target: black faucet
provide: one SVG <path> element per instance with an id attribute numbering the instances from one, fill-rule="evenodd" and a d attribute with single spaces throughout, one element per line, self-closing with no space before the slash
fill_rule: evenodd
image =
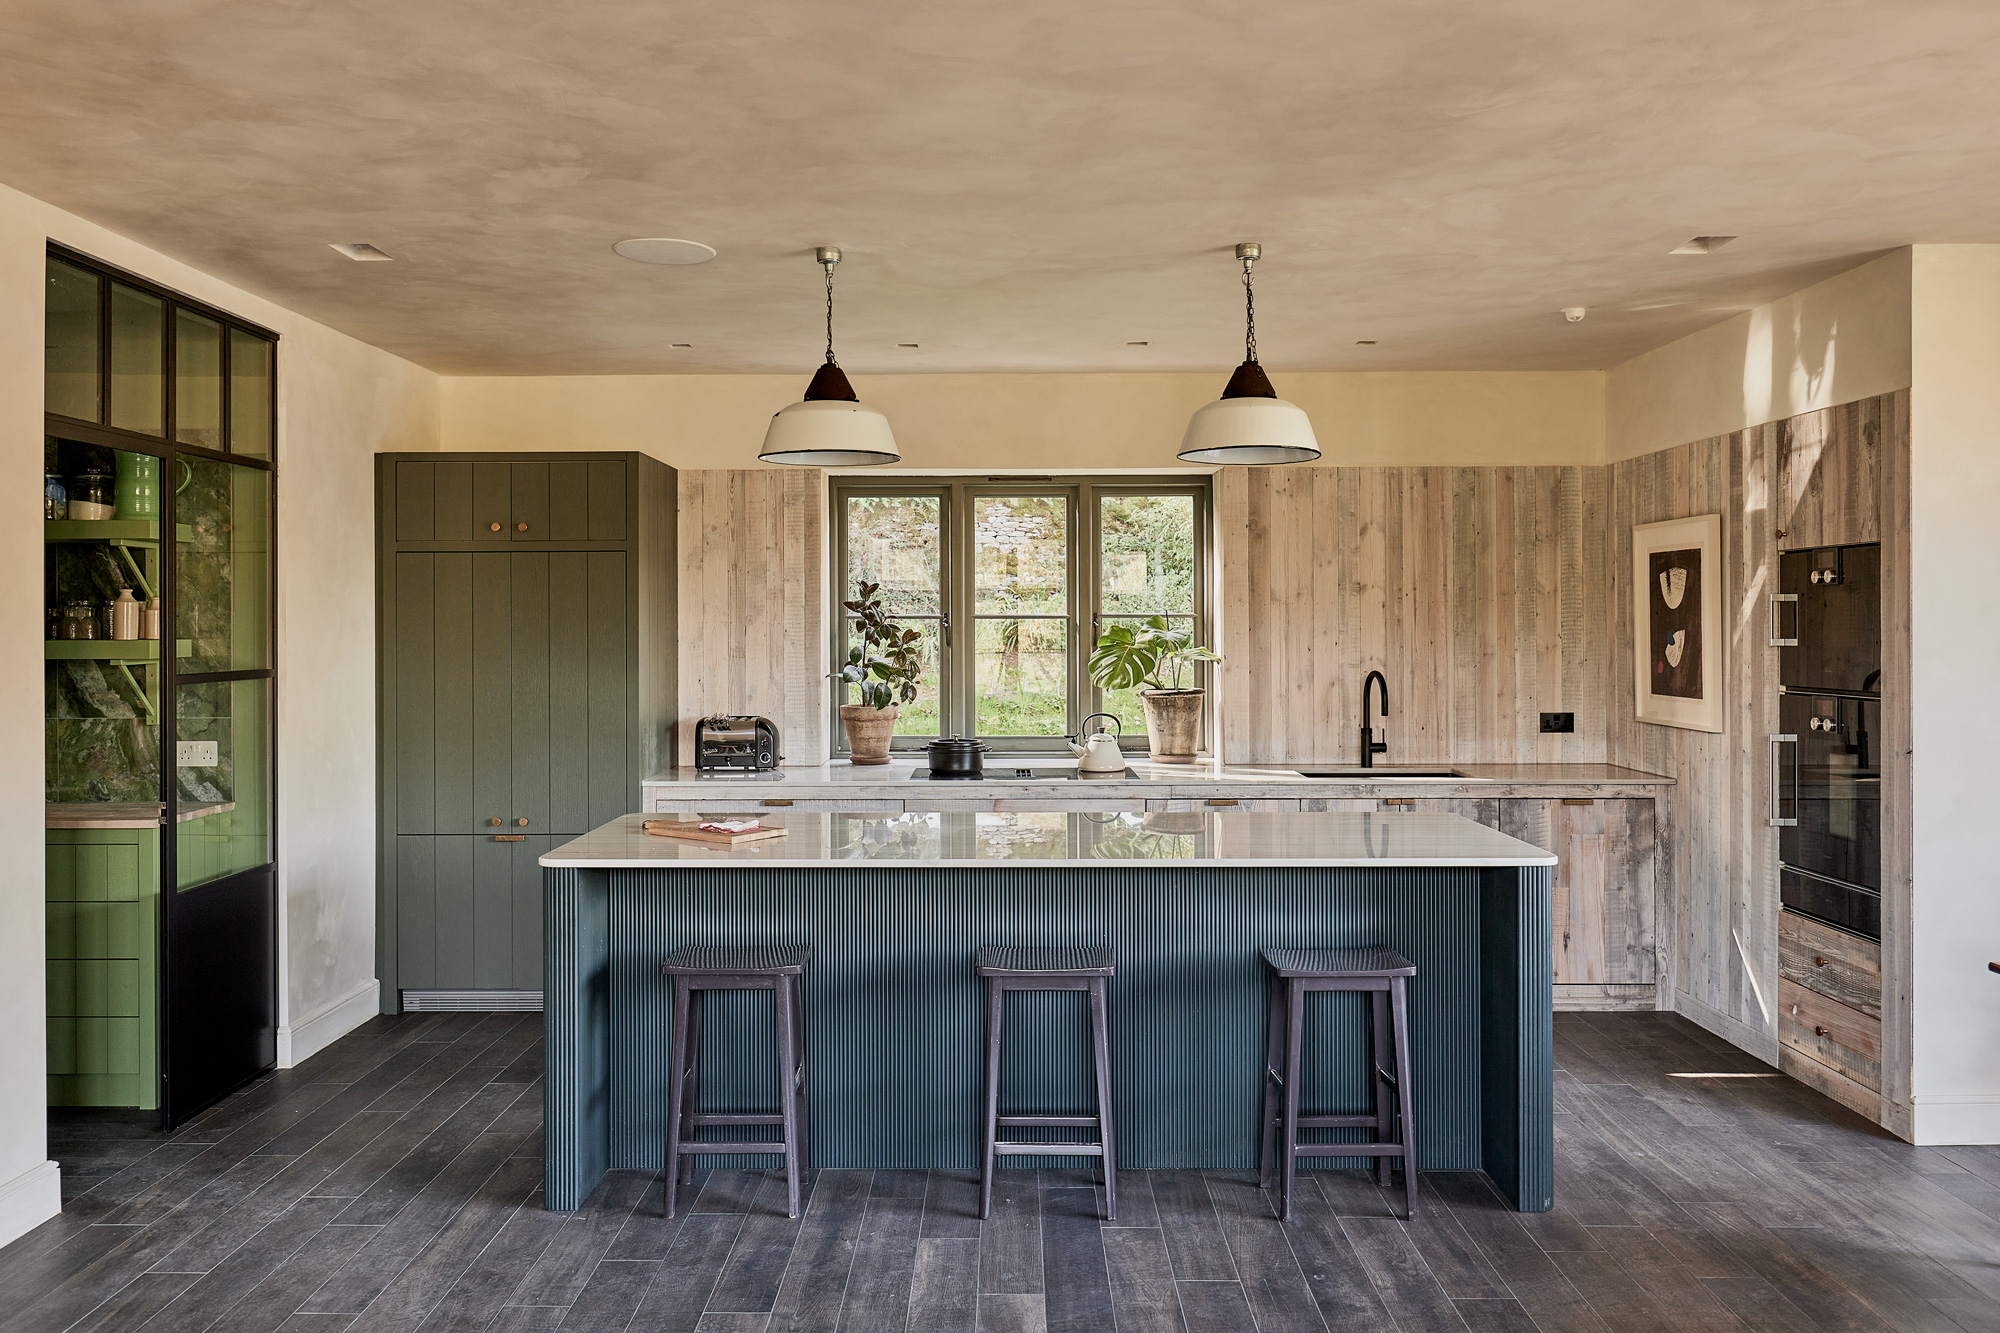
<path id="1" fill-rule="evenodd" d="M 1363 720 L 1361 730 L 1360 765 L 1365 768 L 1373 768 L 1373 755 L 1387 753 L 1386 741 L 1377 742 L 1373 737 L 1370 691 L 1371 687 L 1379 687 L 1383 718 L 1387 717 L 1386 677 L 1378 670 L 1368 672 L 1363 685 Z"/>

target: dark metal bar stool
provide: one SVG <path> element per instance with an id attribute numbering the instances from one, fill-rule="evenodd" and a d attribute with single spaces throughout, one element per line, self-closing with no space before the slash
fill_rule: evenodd
<path id="1" fill-rule="evenodd" d="M 1013 948 L 985 946 L 977 950 L 976 968 L 986 988 L 986 1039 L 985 1108 L 979 1217 L 989 1217 L 996 1158 L 1006 1155 L 1099 1156 L 1103 1163 L 1107 1221 L 1117 1218 L 1116 1174 L 1108 1029 L 1108 981 L 1115 973 L 1114 959 L 1108 948 Z M 1093 1115 L 1002 1115 L 998 1108 L 1005 994 L 1016 991 L 1086 991 L 1095 1075 L 1097 1113 Z M 1077 1127 L 1098 1129 L 1099 1137 L 1096 1143 L 1061 1143 L 1000 1140 L 998 1130 L 1004 1127 Z"/>
<path id="2" fill-rule="evenodd" d="M 809 1129 L 804 1107 L 806 1081 L 802 973 L 812 954 L 810 945 L 739 948 L 697 947 L 678 950 L 664 961 L 661 971 L 674 985 L 665 1194 L 665 1216 L 675 1217 L 679 1185 L 692 1177 L 692 1159 L 697 1155 L 771 1154 L 785 1157 L 790 1217 L 799 1217 L 802 1171 L 810 1162 Z M 775 1113 L 702 1113 L 696 1111 L 703 995 L 715 990 L 769 990 L 773 993 L 781 1109 Z M 783 1125 L 781 1141 L 699 1140 L 698 1128 L 708 1125 Z"/>
<path id="3" fill-rule="evenodd" d="M 1299 1156 L 1376 1157 L 1378 1183 L 1386 1188 L 1390 1181 L 1390 1158 L 1400 1159 L 1404 1175 L 1407 1216 L 1414 1218 L 1417 1186 L 1411 1066 L 1408 1037 L 1406 981 L 1417 972 L 1414 964 L 1391 948 L 1327 949 L 1262 949 L 1269 985 L 1269 1013 L 1260 1164 L 1262 1188 L 1279 1184 L 1281 1218 L 1292 1221 L 1292 1197 Z M 1314 991 L 1361 991 L 1370 993 L 1372 1022 L 1370 1061 L 1373 1072 L 1375 1112 L 1361 1115 L 1300 1115 L 1299 1102 L 1305 994 Z M 1376 1132 L 1372 1144 L 1299 1142 L 1302 1129 L 1371 1126 Z M 1393 1033 L 1393 1069 L 1384 1065 Z M 1398 1115 L 1401 1123 L 1400 1139 L 1392 1139 Z"/>

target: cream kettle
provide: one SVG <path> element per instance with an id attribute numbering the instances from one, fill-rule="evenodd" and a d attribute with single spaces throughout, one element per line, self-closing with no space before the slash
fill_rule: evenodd
<path id="1" fill-rule="evenodd" d="M 1079 736 L 1084 738 L 1082 745 L 1073 740 L 1066 742 L 1078 759 L 1077 767 L 1079 772 L 1118 772 L 1126 769 L 1126 760 L 1116 735 L 1101 730 L 1089 734 L 1089 723 L 1100 718 L 1107 719 L 1122 732 L 1122 721 L 1113 714 L 1099 713 L 1085 718 Z"/>

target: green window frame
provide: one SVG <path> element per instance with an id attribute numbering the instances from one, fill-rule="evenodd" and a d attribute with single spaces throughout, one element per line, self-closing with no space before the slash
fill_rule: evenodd
<path id="1" fill-rule="evenodd" d="M 1105 503 L 1123 497 L 1185 497 L 1192 527 L 1192 566 L 1187 595 L 1160 609 L 1193 626 L 1197 642 L 1209 643 L 1212 599 L 1212 488 L 1208 477 L 1106 475 L 1051 478 L 963 477 L 835 477 L 830 484 L 833 606 L 829 621 L 832 662 L 846 660 L 853 618 L 841 608 L 862 577 L 883 569 L 885 537 L 849 528 L 859 500 L 904 498 L 934 512 L 935 547 L 903 548 L 885 608 L 894 619 L 925 631 L 928 668 L 918 702 L 906 708 L 891 749 L 915 751 L 937 735 L 976 736 L 1000 753 L 1068 753 L 1062 743 L 1091 714 L 1111 708 L 1125 723 L 1125 749 L 1143 752 L 1147 741 L 1135 697 L 1113 698 L 1089 679 L 1085 664 L 1104 623 L 1146 615 L 1130 594 L 1106 593 Z M 979 514 L 992 512 L 991 501 L 1019 497 L 1040 522 L 1046 536 L 1036 554 L 1045 564 L 1060 542 L 1065 580 L 1059 600 L 1045 595 L 1023 608 L 996 604 L 991 545 L 979 546 Z M 1062 675 L 1059 710 L 1045 694 L 1024 721 L 1004 721 L 994 691 L 981 692 L 981 671 L 1000 672 L 991 645 L 1011 633 L 1014 642 L 1038 640 L 1045 671 L 1060 660 Z M 853 700 L 851 687 L 835 679 L 829 689 L 830 730 L 836 757 L 848 753 L 838 707 Z M 1198 666 L 1193 683 L 1207 687 L 1210 669 Z M 1060 514 L 1060 535 L 1046 532 Z M 989 556 L 989 568 L 981 574 L 981 550 Z M 864 552 L 855 543 L 866 541 L 877 549 Z"/>

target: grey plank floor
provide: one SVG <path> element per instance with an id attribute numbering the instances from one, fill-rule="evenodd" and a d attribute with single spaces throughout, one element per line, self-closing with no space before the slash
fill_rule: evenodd
<path id="1" fill-rule="evenodd" d="M 1510 1214 L 1477 1173 L 1431 1173 L 1415 1224 L 1398 1220 L 1386 1195 L 1358 1173 L 1313 1173 L 1296 1223 L 1281 1226 L 1245 1172 L 1126 1172 L 1118 1224 L 1098 1222 L 1099 1192 L 1088 1173 L 1006 1171 L 991 1221 L 977 1222 L 970 1172 L 819 1171 L 802 1220 L 782 1215 L 782 1179 L 770 1173 L 706 1172 L 681 1219 L 665 1221 L 651 1173 L 615 1172 L 576 1214 L 541 1209 L 538 1016 L 434 1015 L 378 1019 L 302 1066 L 264 1079 L 171 1137 L 116 1116 L 72 1116 L 53 1127 L 69 1199 L 66 1213 L 0 1252 L 0 1326 L 12 1333 L 67 1329 L 319 1333 L 564 1329 L 774 1333 L 778 1330 L 1509 1330 L 2000 1330 L 2000 1149 L 1912 1149 L 1674 1016 L 1558 1016 L 1558 1209 L 1538 1217 Z"/>

